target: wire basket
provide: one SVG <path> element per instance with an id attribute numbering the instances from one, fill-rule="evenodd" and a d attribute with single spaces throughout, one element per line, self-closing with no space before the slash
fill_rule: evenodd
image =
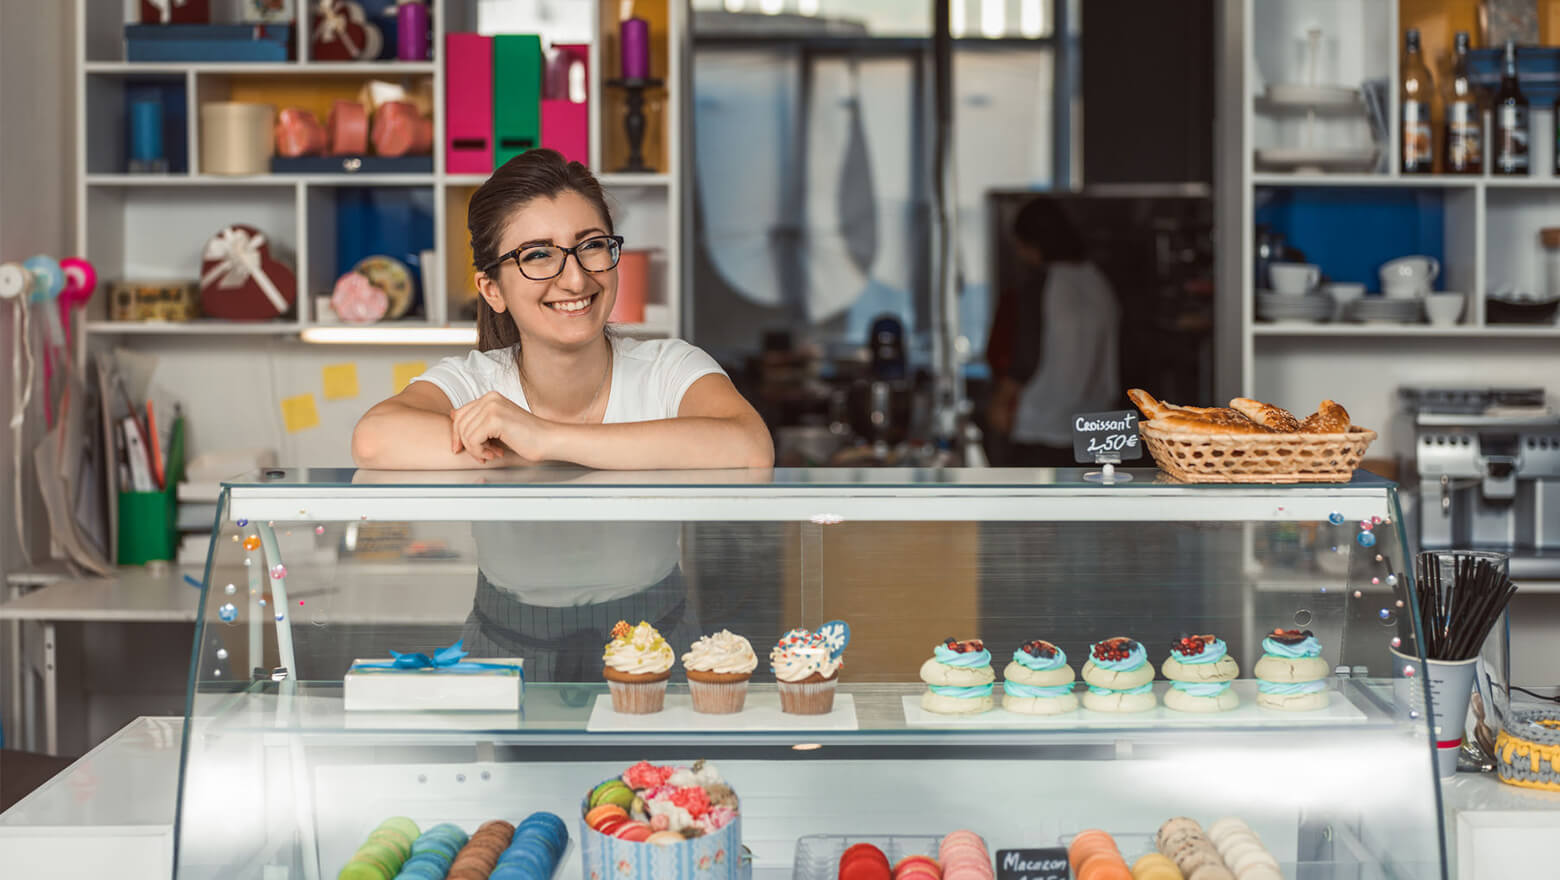
<path id="1" fill-rule="evenodd" d="M 913 855 L 919 855 L 938 858 L 941 836 L 928 835 L 808 835 L 798 839 L 794 861 L 793 880 L 834 880 L 838 876 L 839 862 L 848 847 L 862 843 L 871 844 L 884 852 L 891 865 L 896 865 L 903 859 Z"/>
<path id="2" fill-rule="evenodd" d="M 1152 420 L 1139 423 L 1145 445 L 1162 471 L 1178 480 L 1199 483 L 1270 483 L 1315 482 L 1338 483 L 1349 481 L 1377 432 L 1353 426 L 1345 433 L 1320 434 L 1298 433 L 1207 433 L 1163 428 Z"/>

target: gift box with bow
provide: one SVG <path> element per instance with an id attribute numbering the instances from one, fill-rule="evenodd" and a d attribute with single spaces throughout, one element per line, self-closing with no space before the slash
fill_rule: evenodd
<path id="1" fill-rule="evenodd" d="M 223 228 L 207 241 L 203 251 L 200 284 L 202 313 L 208 317 L 231 320 L 262 320 L 280 317 L 288 313 L 296 299 L 296 280 L 293 269 L 274 257 L 267 237 L 255 227 L 237 224 Z"/>
<path id="2" fill-rule="evenodd" d="M 343 679 L 344 708 L 349 711 L 464 711 L 513 712 L 520 708 L 523 697 L 523 660 L 515 658 L 468 660 L 461 640 L 433 654 L 390 652 L 391 660 L 354 660 Z"/>
<path id="3" fill-rule="evenodd" d="M 378 57 L 383 47 L 383 35 L 378 26 L 368 20 L 362 5 L 354 0 L 320 0 L 313 5 L 310 53 L 312 59 L 322 61 L 339 61 L 372 60 Z"/>
<path id="4" fill-rule="evenodd" d="M 139 0 L 140 22 L 144 24 L 197 23 L 206 23 L 210 21 L 210 0 Z"/>

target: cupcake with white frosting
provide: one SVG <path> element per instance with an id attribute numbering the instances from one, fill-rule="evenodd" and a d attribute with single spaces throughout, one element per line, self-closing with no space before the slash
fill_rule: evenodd
<path id="1" fill-rule="evenodd" d="M 740 712 L 744 707 L 749 681 L 757 665 L 757 657 L 748 639 L 724 629 L 714 634 L 702 637 L 681 658 L 687 674 L 694 712 L 710 714 L 730 714 Z"/>
<path id="2" fill-rule="evenodd" d="M 609 685 L 614 711 L 626 714 L 649 714 L 661 711 L 671 670 L 676 658 L 670 646 L 654 627 L 643 621 L 632 627 L 625 621 L 620 621 L 612 628 L 612 639 L 604 648 L 604 675 Z"/>
<path id="3" fill-rule="evenodd" d="M 832 711 L 839 672 L 843 664 L 843 652 L 850 638 L 850 629 L 843 621 L 833 621 L 822 625 L 815 633 L 804 629 L 793 629 L 780 639 L 770 655 L 773 672 L 776 676 L 782 711 L 791 714 L 826 714 Z"/>

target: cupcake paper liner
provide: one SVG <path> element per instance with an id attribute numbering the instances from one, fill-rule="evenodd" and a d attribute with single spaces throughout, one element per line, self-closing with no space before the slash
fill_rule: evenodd
<path id="1" fill-rule="evenodd" d="M 614 711 L 621 714 L 652 714 L 662 711 L 669 677 L 654 681 L 631 683 L 608 681 Z"/>
<path id="2" fill-rule="evenodd" d="M 833 710 L 834 699 L 838 678 L 817 682 L 778 682 L 778 688 L 781 704 L 782 712 L 791 714 L 814 715 L 827 714 Z"/>
<path id="3" fill-rule="evenodd" d="M 733 682 L 713 683 L 702 682 L 689 678 L 689 685 L 693 708 L 695 712 L 707 714 L 734 714 L 743 710 L 748 689 L 748 679 Z"/>

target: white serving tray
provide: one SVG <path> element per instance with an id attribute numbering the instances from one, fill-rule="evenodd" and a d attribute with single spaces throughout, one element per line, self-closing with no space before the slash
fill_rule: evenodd
<path id="1" fill-rule="evenodd" d="M 1056 715 L 1030 715 L 1007 712 L 1001 708 L 1000 684 L 992 694 L 998 708 L 982 714 L 955 716 L 930 713 L 921 708 L 919 695 L 902 697 L 907 725 L 921 727 L 968 727 L 977 728 L 1006 727 L 1071 728 L 1095 726 L 1106 728 L 1138 727 L 1153 728 L 1177 727 L 1194 728 L 1210 726 L 1287 727 L 1367 722 L 1365 714 L 1336 690 L 1331 690 L 1329 705 L 1324 709 L 1302 712 L 1292 712 L 1262 708 L 1255 704 L 1258 682 L 1251 679 L 1234 681 L 1232 687 L 1241 700 L 1241 705 L 1231 711 L 1212 713 L 1187 713 L 1169 709 L 1163 705 L 1163 696 L 1172 684 L 1167 681 L 1155 681 L 1154 691 L 1158 703 L 1154 709 L 1135 713 L 1115 713 L 1097 712 L 1080 707 L 1086 688 L 1081 686 L 1075 691 L 1081 703 L 1079 709 Z"/>
<path id="2" fill-rule="evenodd" d="M 749 691 L 743 712 L 723 715 L 695 713 L 692 708 L 691 696 L 686 693 L 670 693 L 666 696 L 664 710 L 658 713 L 640 715 L 620 714 L 613 710 L 609 693 L 598 695 L 586 727 L 587 732 L 597 733 L 626 732 L 724 732 L 855 731 L 859 726 L 851 694 L 836 693 L 833 711 L 825 715 L 800 715 L 783 713 L 780 708 L 779 695 L 776 691 Z"/>

